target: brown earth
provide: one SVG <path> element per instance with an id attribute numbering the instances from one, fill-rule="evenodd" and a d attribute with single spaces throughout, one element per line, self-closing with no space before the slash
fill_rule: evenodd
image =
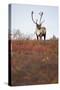
<path id="1" fill-rule="evenodd" d="M 45 84 L 49 84 L 58 83 L 58 40 L 48 40 L 44 41 L 30 40 L 15 40 L 11 41 L 12 43 L 11 62 L 11 81 L 12 85 L 30 85 Z"/>

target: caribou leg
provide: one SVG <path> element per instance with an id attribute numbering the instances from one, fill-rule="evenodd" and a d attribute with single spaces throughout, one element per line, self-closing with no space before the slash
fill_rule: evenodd
<path id="1" fill-rule="evenodd" d="M 40 36 L 40 41 L 42 38 L 42 36 Z"/>
<path id="2" fill-rule="evenodd" d="M 37 36 L 37 41 L 38 39 L 38 34 Z"/>
<path id="3" fill-rule="evenodd" d="M 46 34 L 44 34 L 44 41 L 46 38 Z"/>
<path id="4" fill-rule="evenodd" d="M 40 41 L 42 38 L 42 34 L 40 34 Z"/>

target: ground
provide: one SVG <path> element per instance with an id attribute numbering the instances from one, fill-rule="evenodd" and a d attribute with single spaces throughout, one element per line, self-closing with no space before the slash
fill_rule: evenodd
<path id="1" fill-rule="evenodd" d="M 12 85 L 35 85 L 40 84 L 38 85 L 43 84 L 49 84 L 58 83 L 58 40 L 48 40 L 44 41 L 43 39 L 43 41 L 37 40 L 13 40 L 11 41 L 12 45 L 11 58 L 11 81 Z"/>

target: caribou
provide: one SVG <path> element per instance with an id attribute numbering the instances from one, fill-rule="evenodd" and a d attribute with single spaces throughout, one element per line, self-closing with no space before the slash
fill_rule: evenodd
<path id="1" fill-rule="evenodd" d="M 36 22 L 33 17 L 34 12 L 32 10 L 31 15 L 33 23 L 37 26 L 36 27 L 35 33 L 38 41 L 39 36 L 41 40 L 43 36 L 45 41 L 46 39 L 46 28 L 41 26 L 43 25 L 42 24 L 44 21 L 41 22 L 42 16 L 43 16 L 43 12 L 39 13 L 40 17 L 39 23 L 37 23 L 38 20 L 36 18 Z"/>

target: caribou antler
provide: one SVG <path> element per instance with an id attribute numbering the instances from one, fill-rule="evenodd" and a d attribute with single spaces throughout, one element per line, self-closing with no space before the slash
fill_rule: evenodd
<path id="1" fill-rule="evenodd" d="M 45 22 L 45 21 L 44 19 L 40 24 L 43 25 L 41 24 Z"/>
<path id="2" fill-rule="evenodd" d="M 43 15 L 43 12 L 40 12 L 39 15 L 40 15 L 40 19 L 39 23 L 42 24 L 41 20 Z"/>
<path id="3" fill-rule="evenodd" d="M 36 23 L 33 18 L 33 14 L 34 12 L 32 10 L 31 14 L 32 20 L 36 25 L 38 20 L 36 20 Z"/>

